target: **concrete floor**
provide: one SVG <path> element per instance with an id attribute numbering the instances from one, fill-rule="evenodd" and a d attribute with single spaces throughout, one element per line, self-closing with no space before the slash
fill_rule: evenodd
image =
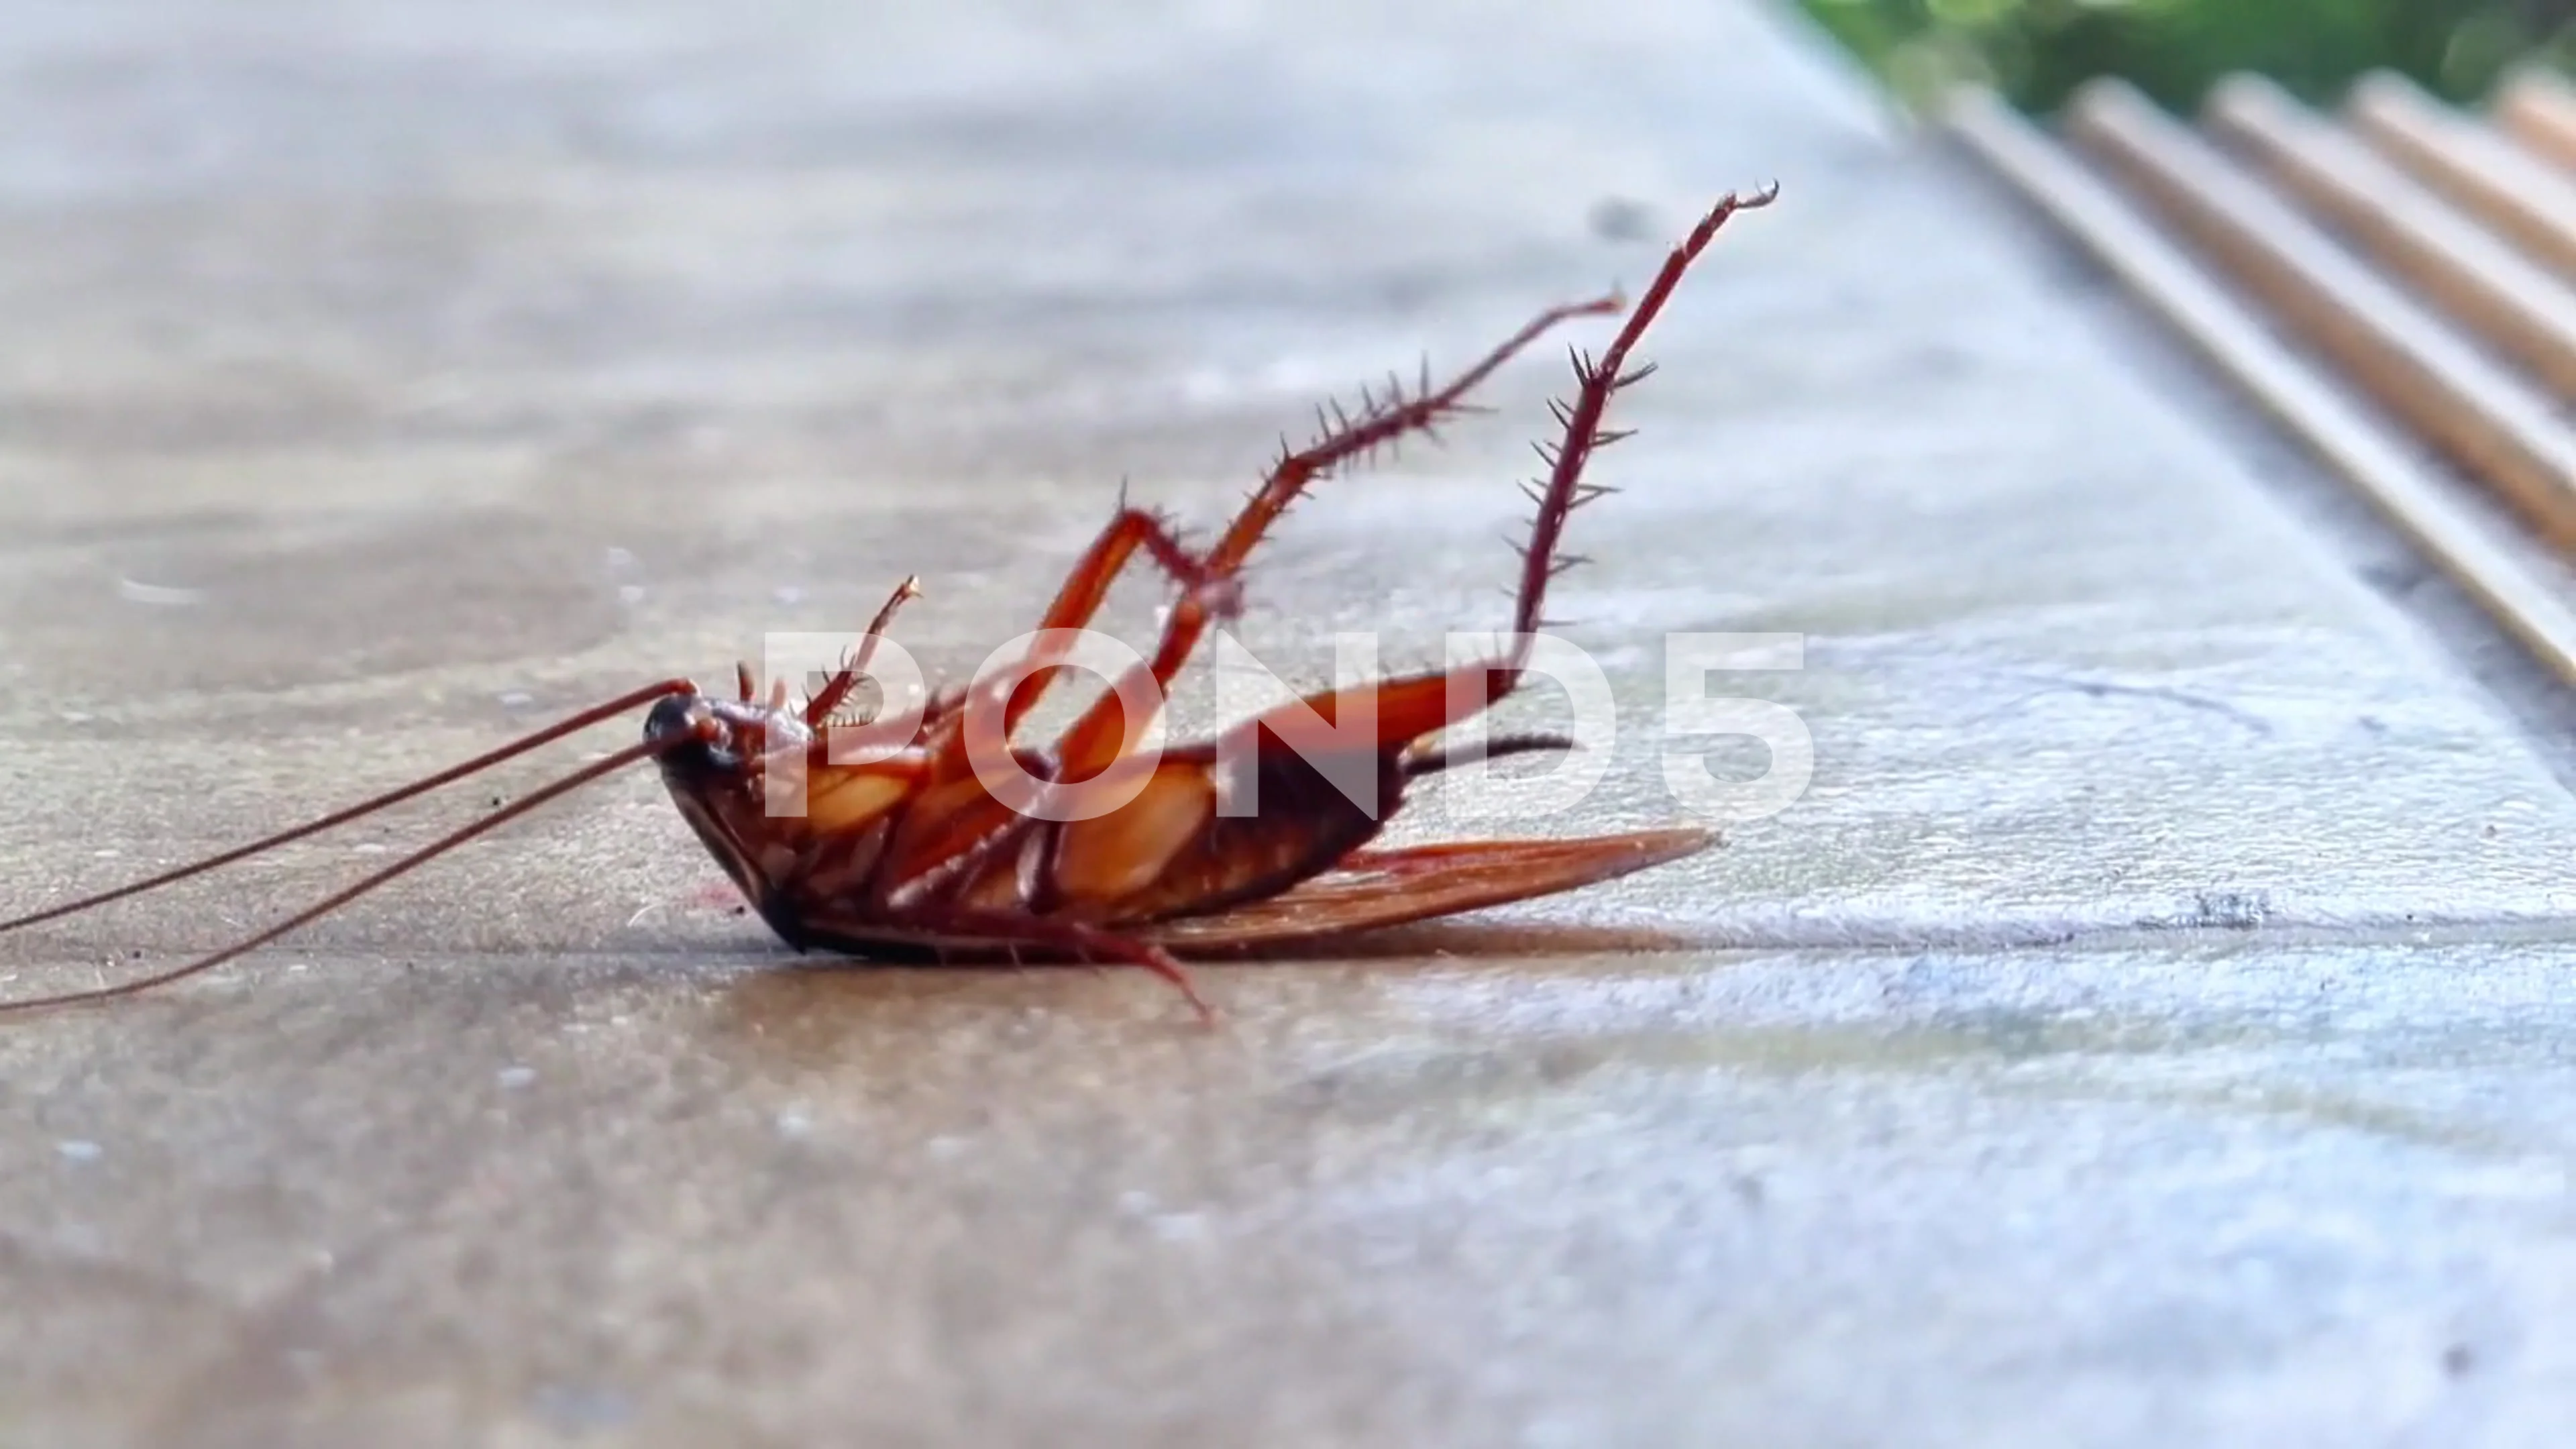
<path id="1" fill-rule="evenodd" d="M 1313 961 L 1207 969 L 1216 1034 L 1139 974 L 809 969 L 711 896 L 716 871 L 643 776 L 568 802 L 212 979 L 111 1009 L 0 1024 L 0 1445 L 1406 1444 L 2557 1445 L 2576 1418 L 2575 809 L 2532 694 L 2365 532 L 2284 506 L 2307 482 L 2179 374 L 2027 222 L 1937 156 L 1889 137 L 1859 88 L 1758 7 L 1706 0 L 1492 19 L 1466 5 L 1153 6 L 1079 23 L 1040 6 L 915 7 L 155 2 L 13 12 L 0 42 L 0 769 L 12 806 L 0 914 L 265 831 L 675 669 L 719 679 L 770 630 L 853 628 L 907 570 L 931 588 L 900 631 L 925 660 L 962 670 L 1028 622 L 1119 486 L 1210 524 L 1316 399 L 1415 358 L 1462 359 L 1543 303 L 1644 276 L 1709 195 L 1779 178 L 1783 201 L 1727 233 L 1675 306 L 1600 476 L 1627 491 L 1580 516 L 1559 616 L 1607 668 L 1626 723 L 1606 781 L 1565 831 L 1680 819 L 1658 762 L 1668 632 L 1799 631 L 1808 667 L 1724 681 L 1797 708 L 1818 746 L 1814 788 L 1716 853 L 1602 889 Z M 1382 628 L 1389 662 L 1438 659 L 1442 630 L 1500 625 L 1519 477 L 1561 365 L 1542 357 L 1499 381 L 1496 416 L 1320 494 L 1263 554 L 1244 637 L 1282 672 L 1322 678 L 1331 629 Z M 568 745 L 481 788 L 96 917 L 0 938 L 0 988 L 25 993 L 175 962 L 583 756 Z"/>

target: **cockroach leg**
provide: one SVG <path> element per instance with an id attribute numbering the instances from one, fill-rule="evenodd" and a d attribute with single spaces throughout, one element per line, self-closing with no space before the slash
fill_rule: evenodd
<path id="1" fill-rule="evenodd" d="M 1338 466 L 1411 432 L 1426 430 L 1462 409 L 1468 394 L 1511 358 L 1554 327 L 1577 317 L 1617 313 L 1625 301 L 1616 294 L 1546 310 L 1449 383 L 1407 399 L 1396 395 L 1378 399 L 1376 407 L 1331 429 L 1304 449 L 1284 454 L 1201 562 L 1201 587 L 1183 591 L 1166 623 L 1155 657 L 1144 666 L 1159 698 L 1188 661 L 1212 615 L 1208 601 L 1222 597 L 1210 585 L 1233 579 L 1268 529 L 1312 483 Z M 1146 723 L 1124 721 L 1121 698 L 1114 692 L 1101 698 L 1067 730 L 1060 747 L 1069 779 L 1083 780 L 1106 768 L 1126 731 Z"/>
<path id="2" fill-rule="evenodd" d="M 1418 779 L 1454 768 L 1517 754 L 1553 750 L 1570 751 L 1579 747 L 1571 737 L 1555 734 L 1534 733 L 1491 737 L 1454 746 L 1423 747 L 1409 753 L 1398 762 L 1406 780 Z"/>
<path id="3" fill-rule="evenodd" d="M 1578 387 L 1573 402 L 1554 405 L 1563 429 L 1558 442 L 1539 451 L 1551 467 L 1545 483 L 1528 488 L 1537 506 L 1529 540 L 1521 547 L 1523 568 L 1514 611 L 1514 641 L 1504 654 L 1483 667 L 1487 680 L 1475 708 L 1487 709 L 1517 688 L 1539 631 L 1547 626 L 1543 604 L 1548 584 L 1579 560 L 1558 555 L 1566 520 L 1577 509 L 1612 490 L 1582 483 L 1583 468 L 1596 450 L 1625 436 L 1602 427 L 1610 397 L 1653 372 L 1651 362 L 1630 370 L 1627 357 L 1661 311 L 1685 272 L 1735 212 L 1769 206 L 1777 197 L 1777 186 L 1747 196 L 1727 195 L 1677 244 L 1598 360 L 1576 353 L 1572 363 Z M 1452 671 L 1455 680 L 1469 671 Z"/>
<path id="4" fill-rule="evenodd" d="M 1085 627 L 1097 613 L 1113 583 L 1141 546 L 1168 577 L 1185 590 L 1197 586 L 1205 576 L 1204 565 L 1181 544 L 1164 519 L 1152 512 L 1123 506 L 1075 565 L 1039 625 L 1039 631 L 1070 631 Z M 1061 670 L 1044 661 L 1065 651 L 1043 641 L 1032 646 L 1024 661 L 1028 671 L 1015 686 L 1003 714 L 1003 734 L 1007 738 Z"/>
<path id="5" fill-rule="evenodd" d="M 1779 195 L 1776 184 L 1748 196 L 1725 195 L 1670 254 L 1597 362 L 1576 353 L 1574 367 L 1578 388 L 1574 404 L 1555 408 L 1564 428 L 1554 449 L 1541 449 L 1551 468 L 1544 488 L 1534 490 L 1538 507 L 1530 538 L 1522 550 L 1524 567 L 1515 614 L 1516 641 L 1509 653 L 1508 673 L 1494 699 L 1515 686 L 1544 621 L 1543 605 L 1546 586 L 1567 564 L 1556 556 L 1566 519 L 1573 511 L 1611 490 L 1581 483 L 1582 472 L 1593 451 L 1626 435 L 1604 431 L 1601 424 L 1611 395 L 1649 375 L 1653 364 L 1627 371 L 1627 356 L 1662 310 L 1686 271 L 1734 213 L 1770 206 Z"/>
<path id="6" fill-rule="evenodd" d="M 809 727 L 820 728 L 844 700 L 872 658 L 876 645 L 903 604 L 922 595 L 924 591 L 917 575 L 911 575 L 901 582 L 873 617 L 855 653 L 833 677 L 807 700 L 804 710 L 805 721 Z"/>
<path id="7" fill-rule="evenodd" d="M 1100 928 L 1060 918 L 969 909 L 946 904 L 924 906 L 904 915 L 902 924 L 915 929 L 933 931 L 1010 948 L 1016 961 L 1016 947 L 1029 946 L 1067 954 L 1078 964 L 1097 967 L 1104 962 L 1142 967 L 1167 981 L 1181 992 L 1203 1023 L 1214 1025 L 1218 1014 L 1199 993 L 1191 975 L 1181 962 L 1162 947 Z"/>

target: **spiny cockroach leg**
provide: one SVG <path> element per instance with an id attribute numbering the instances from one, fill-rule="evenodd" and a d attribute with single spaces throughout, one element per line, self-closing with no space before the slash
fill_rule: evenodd
<path id="1" fill-rule="evenodd" d="M 1652 373 L 1651 363 L 1626 371 L 1627 357 L 1660 312 L 1683 274 L 1734 212 L 1769 205 L 1777 192 L 1774 187 L 1746 198 L 1731 194 L 1721 199 L 1667 259 L 1598 360 L 1576 353 L 1576 399 L 1555 410 L 1564 425 L 1527 543 L 1522 546 L 1523 570 L 1514 612 L 1514 642 L 1502 656 L 1482 668 L 1485 689 L 1473 700 L 1452 700 L 1446 711 L 1452 722 L 1461 713 L 1480 712 L 1516 689 L 1539 631 L 1548 625 L 1543 611 L 1547 584 L 1575 561 L 1562 558 L 1558 550 L 1567 516 L 1599 493 L 1586 491 L 1581 472 L 1600 442 L 1602 419 L 1611 395 Z M 1105 729 L 1124 725 L 1115 696 L 1100 700 L 1067 735 L 1060 753 L 1065 781 L 1077 785 L 1107 767 L 1117 736 L 1103 737 Z M 1165 689 L 1194 642 L 1200 614 L 1185 596 L 1152 666 L 1155 685 Z M 1207 559 L 1210 578 L 1229 578 L 1242 553 L 1227 551 L 1237 532 L 1232 530 Z M 1532 338 L 1570 308 L 1544 316 L 1488 360 L 1485 371 Z M 1431 404 L 1460 393 L 1478 372 L 1415 405 Z M 1450 671 L 1448 687 L 1478 671 Z M 1258 497 L 1244 518 L 1252 517 L 1262 504 Z"/>
<path id="2" fill-rule="evenodd" d="M 882 637 L 903 604 L 922 595 L 924 591 L 917 575 L 909 575 L 899 584 L 872 619 L 856 651 L 821 689 L 809 696 L 803 712 L 808 727 L 820 728 L 845 699 L 872 657 L 878 639 Z"/>
<path id="3" fill-rule="evenodd" d="M 1625 434 L 1605 434 L 1601 424 L 1611 395 L 1652 373 L 1651 363 L 1626 371 L 1627 356 L 1653 322 L 1691 264 L 1735 212 L 1768 206 L 1777 198 L 1777 185 L 1748 196 L 1725 195 L 1672 252 L 1597 361 L 1577 352 L 1573 362 L 1578 387 L 1574 402 L 1555 407 L 1563 428 L 1523 556 L 1523 572 L 1515 615 L 1515 642 L 1498 674 L 1489 701 L 1514 688 L 1543 623 L 1546 586 L 1557 573 L 1558 547 L 1568 515 L 1601 493 L 1582 483 L 1582 471 L 1593 450 Z"/>
<path id="4" fill-rule="evenodd" d="M 1152 512 L 1126 507 L 1123 502 L 1118 512 L 1077 562 L 1038 626 L 1041 631 L 1070 631 L 1085 627 L 1097 613 L 1113 584 L 1140 546 L 1168 577 L 1185 589 L 1197 586 L 1205 574 L 1200 560 L 1188 552 L 1164 519 Z M 1052 643 L 1032 646 L 1024 661 L 1029 670 L 1014 688 L 1002 718 L 1005 739 L 1061 670 L 1045 661 L 1066 651 Z"/>
<path id="5" fill-rule="evenodd" d="M 1210 584 L 1232 579 L 1269 528 L 1310 484 L 1347 460 L 1462 410 L 1466 396 L 1518 352 L 1558 325 L 1576 317 L 1617 313 L 1624 299 L 1614 294 L 1586 302 L 1555 307 L 1543 312 L 1446 385 L 1363 416 L 1282 457 L 1200 563 Z M 1065 734 L 1060 752 L 1070 780 L 1080 781 L 1106 768 L 1127 730 L 1144 728 L 1148 721 L 1126 722 L 1120 697 L 1115 692 L 1098 700 Z M 1186 591 L 1174 606 L 1155 655 L 1143 668 L 1160 699 L 1192 654 L 1209 621 L 1212 590 Z"/>
<path id="6" fill-rule="evenodd" d="M 1518 352 L 1564 320 L 1618 311 L 1623 299 L 1615 295 L 1548 309 L 1442 389 L 1426 385 L 1409 401 L 1393 395 L 1379 408 L 1331 426 L 1303 450 L 1281 445 L 1282 455 L 1207 556 L 1194 556 L 1151 514 L 1124 507 L 1071 573 L 1041 628 L 1078 629 L 1094 615 L 1116 574 L 1140 545 L 1182 586 L 1151 669 L 1158 699 L 1185 663 L 1208 622 L 1238 596 L 1225 586 L 1266 531 L 1306 487 L 1333 467 L 1410 431 L 1429 429 L 1442 418 L 1463 410 L 1465 396 Z M 1148 721 L 1126 722 L 1115 694 L 1096 703 L 1067 733 L 1065 759 L 1079 749 L 1091 755 L 1114 750 L 1129 728 L 1143 729 Z M 1057 671 L 1050 666 L 1027 674 L 1005 707 L 1005 736 Z M 964 730 L 945 739 L 933 778 L 961 779 L 970 768 Z M 1032 648 L 1032 660 L 1054 652 Z"/>
<path id="7" fill-rule="evenodd" d="M 1516 641 L 1488 702 L 1515 687 L 1540 624 L 1546 585 L 1567 514 L 1591 496 L 1580 493 L 1582 468 L 1600 441 L 1602 416 L 1610 394 L 1644 376 L 1651 368 L 1624 374 L 1625 361 L 1691 264 L 1734 212 L 1769 205 L 1777 196 L 1776 186 L 1750 196 L 1725 195 L 1670 255 L 1597 363 L 1576 352 L 1578 397 L 1558 411 L 1565 427 L 1524 556 L 1524 571 L 1515 618 Z M 1568 317 L 1617 311 L 1623 301 L 1615 296 L 1544 313 L 1454 382 L 1284 459 L 1204 559 L 1209 578 L 1231 577 L 1267 528 L 1309 482 L 1343 459 L 1457 409 L 1467 391 L 1516 352 Z M 1068 781 L 1080 782 L 1105 769 L 1127 727 L 1121 699 L 1114 693 L 1099 700 L 1066 732 L 1060 753 Z M 1195 646 L 1207 619 L 1186 595 L 1173 611 L 1156 656 L 1145 668 L 1158 691 L 1167 689 Z"/>

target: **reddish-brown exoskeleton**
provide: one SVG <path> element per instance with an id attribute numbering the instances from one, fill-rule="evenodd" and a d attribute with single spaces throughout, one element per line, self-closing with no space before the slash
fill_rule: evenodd
<path id="1" fill-rule="evenodd" d="M 1129 751 L 1146 726 L 1127 698 L 1159 702 L 1213 620 L 1238 606 L 1237 574 L 1266 530 L 1307 486 L 1339 465 L 1460 411 L 1467 393 L 1511 356 L 1565 319 L 1620 311 L 1618 297 L 1548 310 L 1448 385 L 1388 393 L 1281 459 L 1213 546 L 1194 553 L 1154 514 L 1123 508 L 1069 574 L 1018 669 L 991 673 L 890 720 L 834 723 L 866 664 L 865 650 L 798 707 L 778 687 L 763 699 L 745 665 L 730 699 L 673 679 L 631 692 L 478 758 L 304 825 L 126 886 L 1 922 L 0 931 L 53 919 L 223 865 L 410 798 L 632 709 L 648 706 L 643 740 L 512 802 L 243 941 L 173 969 L 102 987 L 0 1004 L 5 1012 L 123 997 L 205 971 L 301 926 L 503 822 L 618 769 L 653 758 L 683 816 L 762 917 L 789 945 L 879 959 L 988 957 L 1134 963 L 1167 976 L 1205 1011 L 1175 955 L 1334 935 L 1511 902 L 1604 880 L 1705 849 L 1714 835 L 1695 826 L 1568 840 L 1466 842 L 1367 850 L 1415 780 L 1459 762 L 1435 737 L 1513 691 L 1524 671 L 1568 515 L 1607 489 L 1583 481 L 1611 396 L 1651 372 L 1628 357 L 1692 263 L 1734 212 L 1769 204 L 1776 191 L 1722 198 L 1671 254 L 1597 361 L 1576 356 L 1577 394 L 1557 409 L 1563 437 L 1550 449 L 1518 593 L 1512 647 L 1482 664 L 1327 692 L 1237 725 L 1229 736 L 1163 751 Z M 1129 688 L 1105 692 L 1044 752 L 1013 744 L 1011 735 L 1069 659 L 1069 644 L 1140 550 L 1178 589 L 1157 649 Z M 1567 746 L 1558 736 L 1512 736 L 1471 746 L 1480 756 Z M 871 644 L 916 585 L 908 579 L 868 630 Z M 1352 764 L 1375 784 L 1373 801 L 1345 793 Z M 802 788 L 802 811 L 774 809 L 782 780 Z M 1371 717 L 1363 742 L 1326 724 Z M 1251 812 L 1220 809 L 1221 798 L 1248 789 Z M 851 730 L 895 748 L 843 749 Z"/>

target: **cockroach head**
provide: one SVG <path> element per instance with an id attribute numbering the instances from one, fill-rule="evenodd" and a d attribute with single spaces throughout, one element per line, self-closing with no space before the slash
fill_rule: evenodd
<path id="1" fill-rule="evenodd" d="M 643 728 L 646 743 L 666 747 L 658 756 L 665 775 L 676 782 L 704 783 L 719 778 L 737 778 L 753 768 L 775 734 L 793 723 L 759 705 L 692 693 L 673 693 L 653 704 Z"/>
<path id="2" fill-rule="evenodd" d="M 796 714 L 749 701 L 682 691 L 659 698 L 644 719 L 644 743 L 658 746 L 663 776 L 674 784 L 705 784 L 751 778 L 772 750 L 804 750 L 812 735 Z"/>

